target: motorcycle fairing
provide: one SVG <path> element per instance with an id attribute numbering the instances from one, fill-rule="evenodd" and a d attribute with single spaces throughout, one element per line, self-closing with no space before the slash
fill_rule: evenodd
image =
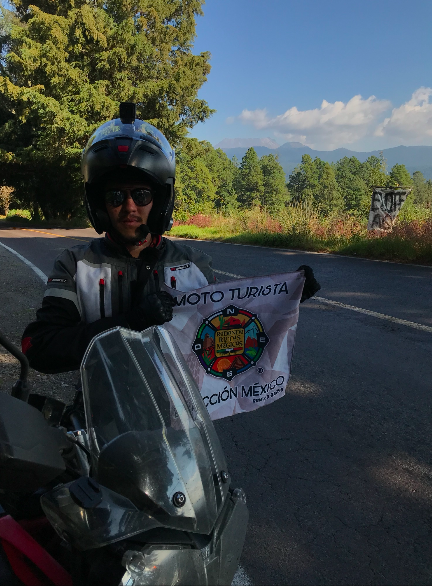
<path id="1" fill-rule="evenodd" d="M 101 504 L 87 510 L 74 501 L 69 491 L 69 487 L 72 483 L 59 486 L 41 496 L 41 504 L 44 512 L 51 524 L 59 535 L 79 550 L 84 551 L 99 547 L 122 540 L 148 530 L 162 526 L 159 522 L 143 511 L 138 510 L 128 499 L 100 485 L 102 496 Z"/>
<path id="2" fill-rule="evenodd" d="M 141 551 L 127 551 L 123 557 L 126 571 L 120 586 L 160 586 L 174 583 L 180 586 L 226 585 L 231 584 L 238 565 L 244 542 L 248 518 L 248 514 L 244 492 L 240 489 L 236 489 L 227 499 L 213 532 L 211 542 L 206 546 L 200 549 L 188 549 L 180 546 L 176 547 L 169 545 L 152 545 L 144 547 Z"/>
<path id="3" fill-rule="evenodd" d="M 158 526 L 210 535 L 226 499 L 228 484 L 223 482 L 221 473 L 226 471 L 226 463 L 218 438 L 194 380 L 172 336 L 163 327 L 152 327 L 140 333 L 121 328 L 110 330 L 94 338 L 88 349 L 81 366 L 84 400 L 92 463 L 92 477 L 101 485 L 107 500 L 92 509 L 85 510 L 73 501 L 63 505 L 68 500 L 62 490 L 52 491 L 44 496 L 41 501 L 45 512 L 52 523 L 73 536 L 73 540 L 80 549 L 98 547 Z M 181 494 L 184 498 L 180 507 L 174 496 Z M 111 519 L 109 511 L 114 511 Z"/>

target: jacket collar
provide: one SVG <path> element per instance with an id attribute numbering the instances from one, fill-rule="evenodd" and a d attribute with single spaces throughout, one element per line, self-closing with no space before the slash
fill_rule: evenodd
<path id="1" fill-rule="evenodd" d="M 152 235 L 152 241 L 149 247 L 142 250 L 138 258 L 133 257 L 127 249 L 125 245 L 117 241 L 108 231 L 105 235 L 103 240 L 106 246 L 113 252 L 118 255 L 128 258 L 132 258 L 138 260 L 144 256 L 146 252 L 150 249 L 161 250 L 164 245 L 164 239 L 159 235 Z"/>

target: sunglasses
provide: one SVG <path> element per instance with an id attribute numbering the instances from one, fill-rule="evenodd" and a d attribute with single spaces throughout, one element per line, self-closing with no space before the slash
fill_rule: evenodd
<path id="1" fill-rule="evenodd" d="M 146 206 L 151 202 L 153 198 L 153 194 L 149 189 L 145 188 L 137 188 L 130 190 L 129 189 L 123 190 L 119 189 L 106 191 L 105 194 L 105 202 L 114 207 L 118 207 L 123 204 L 126 199 L 129 193 L 134 202 L 138 206 Z"/>

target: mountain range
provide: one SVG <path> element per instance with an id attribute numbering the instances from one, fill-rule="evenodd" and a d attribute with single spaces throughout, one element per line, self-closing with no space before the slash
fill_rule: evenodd
<path id="1" fill-rule="evenodd" d="M 243 148 L 247 149 L 251 147 L 261 146 L 266 147 L 270 149 L 277 149 L 280 145 L 271 138 L 236 138 L 232 139 L 228 138 L 225 138 L 214 147 L 219 148 L 223 150 L 233 148 Z"/>
<path id="2" fill-rule="evenodd" d="M 235 155 L 240 161 L 248 148 L 253 146 L 259 157 L 270 154 L 278 155 L 279 161 L 288 177 L 301 160 L 303 154 L 308 154 L 313 158 L 318 157 L 327 162 L 336 162 L 341 158 L 354 156 L 362 162 L 366 161 L 369 156 L 379 156 L 380 151 L 358 152 L 344 148 L 340 148 L 330 151 L 323 151 L 315 150 L 298 142 L 288 142 L 276 148 L 270 148 L 260 144 L 240 145 L 228 148 L 218 145 L 237 140 L 242 141 L 247 139 L 225 139 L 215 146 L 222 149 L 231 159 Z M 415 171 L 421 171 L 426 179 L 432 179 L 432 146 L 399 146 L 382 150 L 387 163 L 388 172 L 394 164 L 404 164 L 411 174 Z M 256 139 L 258 141 L 271 139 Z M 248 139 L 253 143 L 255 139 Z"/>

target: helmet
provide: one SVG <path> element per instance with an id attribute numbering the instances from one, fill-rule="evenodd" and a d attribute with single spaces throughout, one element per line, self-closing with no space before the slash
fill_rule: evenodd
<path id="1" fill-rule="evenodd" d="M 144 175 L 150 182 L 154 193 L 153 205 L 148 218 L 145 231 L 160 235 L 171 228 L 174 203 L 175 163 L 175 154 L 164 135 L 157 129 L 146 121 L 135 119 L 135 104 L 125 102 L 120 104 L 120 117 L 109 121 L 100 126 L 91 136 L 82 154 L 82 172 L 85 184 L 85 204 L 89 218 L 95 230 L 100 234 L 112 227 L 104 202 L 102 190 L 105 179 L 114 172 L 134 171 Z"/>

